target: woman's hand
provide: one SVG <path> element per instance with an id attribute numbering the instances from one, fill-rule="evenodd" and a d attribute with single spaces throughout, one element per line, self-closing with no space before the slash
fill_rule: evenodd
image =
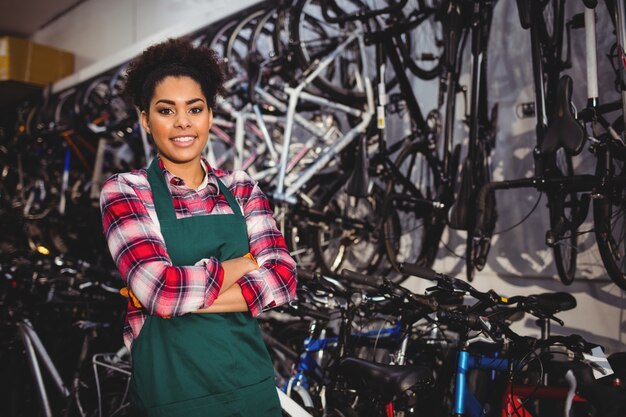
<path id="1" fill-rule="evenodd" d="M 225 261 L 221 263 L 224 271 L 224 277 L 220 291 L 220 295 L 235 284 L 242 276 L 258 268 L 256 261 L 251 257 L 245 256 Z"/>
<path id="2" fill-rule="evenodd" d="M 213 304 L 207 307 L 195 311 L 192 313 L 219 313 L 242 312 L 246 312 L 250 310 L 242 294 L 241 287 L 237 284 L 235 284 L 220 294 Z"/>

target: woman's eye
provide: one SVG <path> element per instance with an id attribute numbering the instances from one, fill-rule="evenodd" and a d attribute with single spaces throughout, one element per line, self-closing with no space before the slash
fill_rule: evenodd
<path id="1" fill-rule="evenodd" d="M 204 109 L 201 107 L 194 107 L 190 109 L 190 111 L 192 114 L 196 114 L 201 113 Z"/>
<path id="2" fill-rule="evenodd" d="M 172 109 L 168 108 L 160 108 L 162 109 L 158 109 L 157 111 L 159 114 L 168 115 L 173 113 Z"/>

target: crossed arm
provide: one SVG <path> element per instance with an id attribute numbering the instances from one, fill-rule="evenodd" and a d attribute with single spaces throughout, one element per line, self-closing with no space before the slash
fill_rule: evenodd
<path id="1" fill-rule="evenodd" d="M 222 267 L 224 271 L 224 277 L 220 291 L 218 296 L 210 306 L 194 311 L 194 313 L 215 313 L 238 312 L 245 312 L 249 310 L 248 305 L 243 295 L 241 288 L 237 282 L 241 277 L 257 268 L 256 262 L 247 257 L 242 257 L 222 262 Z"/>

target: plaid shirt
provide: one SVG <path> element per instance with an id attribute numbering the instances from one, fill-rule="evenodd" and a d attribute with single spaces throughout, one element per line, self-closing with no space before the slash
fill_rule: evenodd
<path id="1" fill-rule="evenodd" d="M 160 229 L 146 170 L 142 169 L 114 175 L 106 181 L 102 188 L 100 201 L 104 232 L 111 253 L 125 283 L 141 303 L 143 309 L 135 308 L 129 300 L 124 330 L 124 341 L 129 350 L 149 314 L 164 317 L 182 315 L 212 305 L 220 292 L 224 271 L 217 258 L 204 259 L 192 266 L 177 267 L 172 265 Z M 203 183 L 196 191 L 187 187 L 182 179 L 174 176 L 159 162 L 172 196 L 177 219 L 198 215 L 229 214 L 233 213 L 225 197 L 219 190 L 215 177 L 219 178 L 235 197 L 245 217 L 251 253 L 260 267 L 237 280 L 251 313 L 255 317 L 263 311 L 288 302 L 295 297 L 296 281 L 296 265 L 289 253 L 283 237 L 276 226 L 268 200 L 253 180 L 243 171 L 230 172 L 211 168 L 207 162 L 203 160 L 207 174 Z"/>

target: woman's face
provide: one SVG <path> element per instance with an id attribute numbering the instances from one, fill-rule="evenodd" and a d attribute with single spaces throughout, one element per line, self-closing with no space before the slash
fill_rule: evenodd
<path id="1" fill-rule="evenodd" d="M 187 76 L 176 77 L 168 76 L 157 84 L 147 112 L 142 112 L 141 121 L 144 128 L 153 138 L 161 158 L 168 169 L 175 164 L 184 164 L 199 160 L 201 153 L 207 143 L 212 120 L 212 112 L 198 82 Z"/>

